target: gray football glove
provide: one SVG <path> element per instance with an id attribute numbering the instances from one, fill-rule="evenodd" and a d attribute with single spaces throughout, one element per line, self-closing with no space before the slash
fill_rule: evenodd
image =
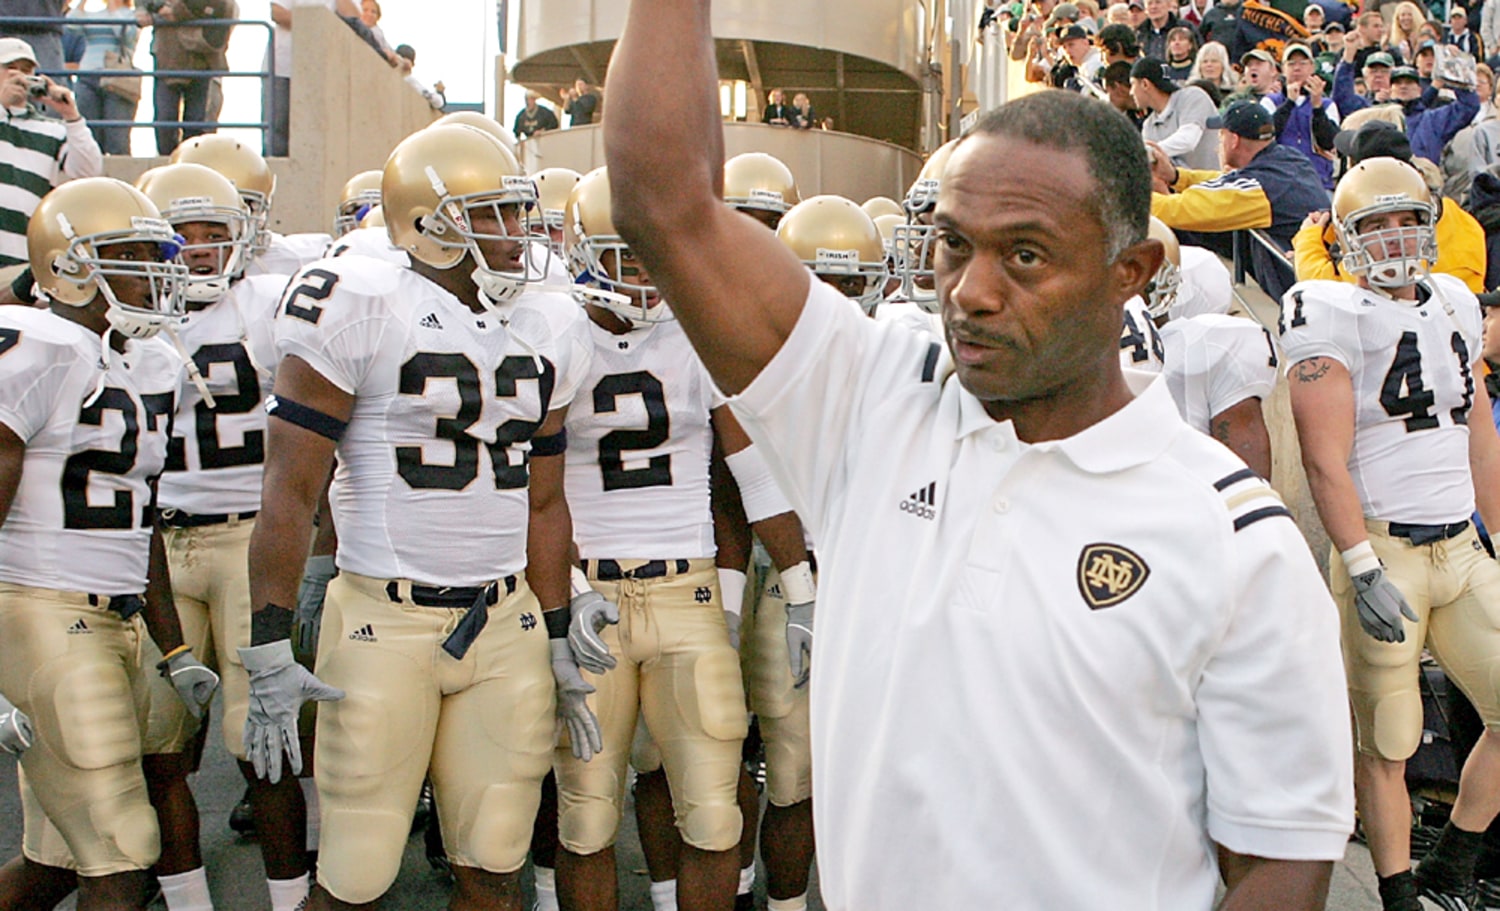
<path id="1" fill-rule="evenodd" d="M 179 697 L 195 720 L 201 720 L 220 683 L 219 675 L 198 661 L 191 651 L 184 651 L 160 662 L 156 666 L 161 676 L 171 684 Z"/>
<path id="2" fill-rule="evenodd" d="M 1377 640 L 1384 642 L 1405 642 L 1405 633 L 1401 620 L 1403 616 L 1415 624 L 1419 619 L 1397 587 L 1386 578 L 1384 566 L 1351 577 L 1355 591 L 1355 601 L 1359 622 L 1366 633 Z"/>
<path id="3" fill-rule="evenodd" d="M 29 717 L 0 694 L 0 751 L 19 757 L 34 742 L 34 733 Z"/>
<path id="4" fill-rule="evenodd" d="M 617 662 L 600 636 L 605 626 L 619 623 L 618 606 L 595 591 L 589 590 L 574 596 L 571 601 L 571 617 L 567 640 L 577 666 L 594 674 L 602 674 L 615 667 Z"/>
<path id="5" fill-rule="evenodd" d="M 725 609 L 723 612 L 730 644 L 738 652 L 740 645 L 740 639 L 741 615 Z"/>
<path id="6" fill-rule="evenodd" d="M 810 665 L 813 640 L 814 613 L 815 601 L 802 604 L 788 605 L 786 609 L 787 623 L 785 635 L 788 647 L 790 668 L 795 688 L 803 688 L 810 680 Z"/>
<path id="7" fill-rule="evenodd" d="M 294 632 L 295 650 L 305 655 L 316 655 L 321 616 L 327 587 L 336 572 L 333 555 L 309 557 L 305 564 L 304 575 L 299 587 Z"/>
<path id="8" fill-rule="evenodd" d="M 560 638 L 550 640 L 552 669 L 557 686 L 557 717 L 567 727 L 574 756 L 586 763 L 602 750 L 602 740 L 596 717 L 586 704 L 586 696 L 596 689 L 583 679 L 568 642 Z"/>
<path id="9" fill-rule="evenodd" d="M 307 700 L 336 701 L 345 697 L 344 691 L 324 683 L 294 660 L 290 639 L 280 639 L 263 645 L 239 648 L 238 652 L 249 675 L 249 706 L 244 735 L 247 753 L 258 777 L 277 783 L 281 777 L 283 752 L 289 757 L 290 772 L 297 775 L 302 769 L 302 759 L 297 727 L 300 708 Z"/>

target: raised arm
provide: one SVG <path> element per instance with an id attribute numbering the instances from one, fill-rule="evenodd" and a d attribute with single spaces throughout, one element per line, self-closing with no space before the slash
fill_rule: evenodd
<path id="1" fill-rule="evenodd" d="M 731 394 L 741 391 L 773 357 L 796 324 L 808 292 L 809 275 L 784 245 L 757 223 L 722 204 L 723 142 L 709 0 L 633 0 L 624 33 L 615 50 L 608 78 L 610 116 L 603 122 L 615 226 L 645 264 L 720 388 Z"/>

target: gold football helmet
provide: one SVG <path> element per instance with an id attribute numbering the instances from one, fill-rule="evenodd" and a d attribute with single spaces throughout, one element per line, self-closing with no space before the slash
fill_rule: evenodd
<path id="1" fill-rule="evenodd" d="M 1372 287 L 1388 289 L 1405 287 L 1425 275 L 1437 256 L 1435 228 L 1437 209 L 1426 181 L 1418 170 L 1405 162 L 1391 158 L 1370 158 L 1354 166 L 1338 181 L 1333 198 L 1332 219 L 1343 254 L 1341 264 L 1346 273 L 1365 277 Z M 1372 215 L 1406 211 L 1415 212 L 1419 222 L 1414 226 L 1361 231 L 1361 223 Z"/>
<path id="2" fill-rule="evenodd" d="M 615 229 L 611 214 L 611 196 L 606 169 L 602 167 L 583 175 L 567 200 L 564 230 L 564 242 L 570 268 L 577 282 L 572 290 L 579 303 L 601 306 L 639 326 L 670 320 L 674 318 L 669 307 L 662 302 L 654 286 L 636 282 L 635 256 Z"/>
<path id="3" fill-rule="evenodd" d="M 730 158 L 724 163 L 723 188 L 725 202 L 739 210 L 753 210 L 783 214 L 800 201 L 793 174 L 785 164 L 773 156 L 759 152 L 747 152 Z"/>
<path id="4" fill-rule="evenodd" d="M 897 228 L 893 240 L 898 274 L 901 279 L 901 295 L 926 312 L 935 312 L 939 309 L 933 269 L 933 256 L 936 234 L 931 222 L 931 213 L 936 204 L 943 174 L 959 139 L 944 144 L 932 152 L 902 201 L 907 223 Z"/>
<path id="5" fill-rule="evenodd" d="M 785 214 L 778 227 L 777 235 L 818 277 L 858 303 L 869 314 L 881 303 L 888 273 L 880 233 L 872 219 L 858 206 L 848 199 L 832 195 L 820 195 L 801 202 Z"/>
<path id="6" fill-rule="evenodd" d="M 464 125 L 479 129 L 495 137 L 506 149 L 514 155 L 517 147 L 517 139 L 513 132 L 492 118 L 475 111 L 456 111 L 444 115 L 431 123 L 428 128 L 441 126 Z"/>
<path id="7" fill-rule="evenodd" d="M 186 268 L 175 261 L 180 241 L 150 199 L 130 185 L 108 177 L 75 179 L 52 190 L 38 204 L 29 221 L 27 235 L 29 260 L 36 284 L 48 299 L 68 306 L 85 306 L 101 294 L 107 303 L 107 318 L 112 330 L 133 338 L 149 338 L 180 317 L 183 311 L 182 288 L 187 275 Z M 160 258 L 145 260 L 108 258 L 115 244 L 150 243 Z"/>
<path id="8" fill-rule="evenodd" d="M 1146 291 L 1146 309 L 1153 318 L 1159 320 L 1167 315 L 1176 298 L 1181 282 L 1181 256 L 1179 243 L 1172 229 L 1154 215 L 1149 218 L 1148 238 L 1161 241 L 1165 249 L 1165 255 L 1162 263 Z"/>
<path id="9" fill-rule="evenodd" d="M 562 240 L 553 241 L 549 239 L 560 234 L 564 229 L 567 201 L 581 178 L 579 173 L 568 168 L 554 167 L 538 171 L 532 176 L 537 188 L 538 202 L 542 221 L 555 255 L 562 255 Z"/>
<path id="10" fill-rule="evenodd" d="M 361 228 L 386 227 L 383 208 L 382 204 L 376 204 L 369 209 L 359 221 L 357 226 Z"/>
<path id="11" fill-rule="evenodd" d="M 384 167 L 381 186 L 382 208 L 392 243 L 423 263 L 446 271 L 470 258 L 483 305 L 493 308 L 514 301 L 527 283 L 543 281 L 549 256 L 518 255 L 518 265 L 508 269 L 489 263 L 480 242 L 511 242 L 524 252 L 536 199 L 535 186 L 508 150 L 490 134 L 466 125 L 433 126 L 408 136 L 396 147 Z M 482 234 L 473 228 L 473 213 L 489 209 L 500 233 Z M 506 222 L 519 223 L 519 232 L 512 233 Z"/>
<path id="12" fill-rule="evenodd" d="M 883 196 L 876 196 L 867 200 L 861 205 L 861 209 L 873 219 L 886 215 L 895 215 L 900 216 L 904 215 L 904 210 L 901 205 L 893 199 Z"/>
<path id="13" fill-rule="evenodd" d="M 207 166 L 225 177 L 235 186 L 245 203 L 256 232 L 253 254 L 263 254 L 270 246 L 269 216 L 277 179 L 261 154 L 240 141 L 222 133 L 210 133 L 187 139 L 174 150 L 170 159 L 171 163 L 192 163 Z"/>
<path id="14" fill-rule="evenodd" d="M 359 173 L 350 178 L 341 190 L 340 201 L 336 209 L 333 237 L 338 238 L 360 226 L 362 215 L 381 203 L 381 192 L 382 170 L 367 170 Z"/>
<path id="15" fill-rule="evenodd" d="M 905 223 L 905 216 L 901 214 L 888 214 L 874 216 L 873 221 L 880 235 L 883 247 L 885 251 L 888 262 L 894 264 L 894 240 L 897 227 Z"/>
<path id="16" fill-rule="evenodd" d="M 230 239 L 220 242 L 184 245 L 178 258 L 190 272 L 183 295 L 190 302 L 216 302 L 228 292 L 231 282 L 242 275 L 250 259 L 255 234 L 244 202 L 233 185 L 219 173 L 202 165 L 183 163 L 151 169 L 143 177 L 139 187 L 176 231 L 184 223 L 205 222 L 224 224 Z M 209 249 L 216 251 L 217 268 L 195 273 L 193 264 L 181 255 L 190 251 Z"/>

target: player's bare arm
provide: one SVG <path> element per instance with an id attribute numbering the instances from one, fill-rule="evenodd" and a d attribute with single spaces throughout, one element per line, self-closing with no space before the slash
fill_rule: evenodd
<path id="1" fill-rule="evenodd" d="M 648 268 L 720 388 L 729 393 L 741 392 L 773 357 L 796 323 L 808 291 L 808 273 L 772 233 L 722 204 L 722 129 L 708 0 L 638 0 L 631 5 L 624 34 L 614 50 L 607 89 L 611 110 L 604 127 L 615 226 Z"/>
<path id="2" fill-rule="evenodd" d="M 0 423 L 0 526 L 8 515 L 20 483 L 25 453 L 25 444 L 10 427 Z"/>
<path id="3" fill-rule="evenodd" d="M 1228 890 L 1219 911 L 1320 911 L 1325 907 L 1333 864 L 1321 861 L 1285 861 L 1238 854 L 1219 845 L 1220 869 Z"/>
<path id="4" fill-rule="evenodd" d="M 1484 418 L 1492 412 L 1484 382 L 1475 382 L 1474 387 L 1474 402 L 1470 412 L 1471 417 L 1478 414 L 1479 419 L 1469 421 L 1469 457 L 1477 508 L 1487 528 L 1500 528 L 1500 505 L 1500 435 L 1491 421 Z"/>
<path id="5" fill-rule="evenodd" d="M 572 547 L 572 520 L 564 494 L 564 453 L 539 456 L 534 450 L 529 463 L 529 518 L 526 579 L 545 611 L 568 607 L 570 599 L 569 577 Z M 553 437 L 563 431 L 567 409 L 557 409 L 550 412 L 533 439 Z"/>
<path id="6" fill-rule="evenodd" d="M 312 533 L 312 519 L 333 463 L 335 441 L 298 424 L 274 417 L 268 423 L 265 470 L 261 509 L 249 549 L 251 604 L 257 615 L 269 605 L 283 606 L 289 613 L 295 603 Z M 355 398 L 336 387 L 299 357 L 283 357 L 277 372 L 274 394 L 277 399 L 290 401 L 339 421 L 347 422 L 352 414 Z"/>
<path id="7" fill-rule="evenodd" d="M 153 526 L 150 544 L 147 581 L 142 617 L 153 640 L 164 656 L 170 654 L 184 644 L 179 616 L 174 604 L 168 563 L 163 537 L 159 526 Z"/>
<path id="8" fill-rule="evenodd" d="M 1212 435 L 1243 460 L 1260 478 L 1269 479 L 1272 471 L 1272 460 L 1269 434 L 1264 421 L 1261 402 L 1257 396 L 1242 400 L 1210 419 Z"/>
<path id="9" fill-rule="evenodd" d="M 1317 511 L 1330 538 L 1341 552 L 1367 539 L 1361 503 L 1347 466 L 1354 439 L 1355 421 L 1353 387 L 1348 370 L 1334 359 L 1314 356 L 1294 364 L 1290 372 L 1290 391 L 1293 414 L 1299 437 L 1303 463 Z"/>
<path id="10" fill-rule="evenodd" d="M 750 523 L 750 527 L 761 540 L 777 569 L 785 570 L 809 560 L 801 524 L 794 512 L 789 511 Z M 712 422 L 720 446 L 727 457 L 741 453 L 753 444 L 727 406 L 722 406 L 711 411 Z"/>

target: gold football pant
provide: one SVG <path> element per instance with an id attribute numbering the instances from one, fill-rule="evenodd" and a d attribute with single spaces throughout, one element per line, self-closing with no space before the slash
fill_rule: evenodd
<path id="1" fill-rule="evenodd" d="M 1419 683 L 1419 661 L 1424 644 L 1473 704 L 1488 728 L 1500 726 L 1500 566 L 1484 550 L 1472 525 L 1455 537 L 1420 546 L 1387 534 L 1388 523 L 1366 520 L 1369 542 L 1386 568 L 1387 578 L 1399 589 L 1420 619 L 1414 631 L 1409 621 L 1404 643 L 1382 643 L 1365 633 L 1359 624 L 1351 579 L 1336 549 L 1330 560 L 1330 587 L 1341 612 L 1343 647 L 1358 748 L 1362 752 L 1397 761 L 1408 759 L 1420 744 L 1423 714 Z"/>
<path id="2" fill-rule="evenodd" d="M 625 780 L 638 717 L 643 717 L 656 744 L 671 787 L 677 827 L 685 842 L 704 851 L 725 851 L 737 845 L 742 822 L 736 798 L 741 746 L 747 730 L 744 695 L 736 656 L 729 643 L 712 559 L 664 561 L 673 571 L 657 578 L 599 580 L 598 561 L 585 561 L 593 588 L 619 605 L 621 620 L 601 633 L 619 664 L 603 675 L 583 674 L 598 690 L 588 698 L 599 722 L 604 749 L 587 764 L 575 759 L 566 740 L 556 750 L 561 843 L 570 851 L 587 856 L 613 845 L 622 813 Z M 618 566 L 629 573 L 648 561 L 618 561 Z M 683 563 L 687 572 L 674 571 Z"/>
<path id="3" fill-rule="evenodd" d="M 785 633 L 787 604 L 780 585 L 779 573 L 773 565 L 768 568 L 761 594 L 752 607 L 748 605 L 741 627 L 741 659 L 751 709 L 758 717 L 765 753 L 767 799 L 771 804 L 785 808 L 812 797 L 809 687 L 794 688 Z"/>
<path id="4" fill-rule="evenodd" d="M 0 583 L 0 692 L 31 718 L 35 734 L 33 745 L 22 755 L 23 855 L 38 863 L 76 869 L 81 875 L 95 877 L 149 868 L 160 854 L 156 813 L 150 805 L 140 761 L 148 702 L 146 675 L 156 671 L 143 669 L 143 644 L 150 641 L 139 615 L 125 621 L 105 607 L 91 605 L 89 595 Z"/>
<path id="5" fill-rule="evenodd" d="M 430 774 L 446 849 L 451 863 L 501 874 L 518 870 L 524 862 L 554 740 L 555 692 L 547 633 L 536 598 L 521 578 L 510 595 L 502 581 L 499 602 L 489 609 L 488 623 L 460 661 L 440 648 L 464 614 L 462 610 L 417 606 L 409 585 L 342 572 L 328 585 L 315 673 L 320 679 L 345 691 L 345 699 L 321 704 L 317 714 L 315 776 L 322 808 L 318 883 L 340 901 L 358 904 L 377 900 L 395 880 L 424 776 Z"/>

